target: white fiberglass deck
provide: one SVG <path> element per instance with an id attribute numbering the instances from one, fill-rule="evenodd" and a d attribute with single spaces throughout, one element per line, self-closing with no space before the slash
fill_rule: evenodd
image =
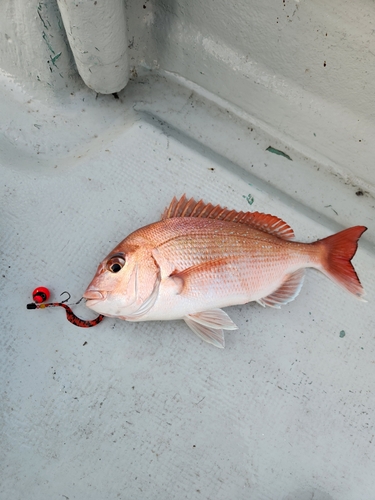
<path id="1" fill-rule="evenodd" d="M 374 407 L 375 333 L 374 310 L 374 199 L 330 173 L 267 134 L 247 116 L 171 74 L 146 74 L 130 83 L 118 100 L 82 89 L 53 110 L 31 99 L 6 80 L 1 103 L 4 120 L 1 163 L 2 278 L 1 351 L 2 424 L 0 498 L 5 499 L 133 499 L 370 500 L 375 498 Z M 309 270 L 299 297 L 280 311 L 251 304 L 228 309 L 239 330 L 226 333 L 226 347 L 223 351 L 200 341 L 182 321 L 133 323 L 108 318 L 92 329 L 79 329 L 66 321 L 63 309 L 26 311 L 32 289 L 39 285 L 50 287 L 55 301 L 65 289 L 78 301 L 92 277 L 100 260 L 129 232 L 156 220 L 173 196 L 184 194 L 240 210 L 257 210 L 280 216 L 292 226 L 299 241 L 312 241 L 354 224 L 367 225 L 370 230 L 362 237 L 354 263 L 367 294 L 368 304 L 358 301 L 317 272 Z M 82 304 L 74 309 L 82 318 L 94 317 Z M 291 158 L 275 154 L 278 149 Z"/>

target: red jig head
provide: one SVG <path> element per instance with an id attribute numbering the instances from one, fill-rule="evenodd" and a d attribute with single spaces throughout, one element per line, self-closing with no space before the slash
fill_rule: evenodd
<path id="1" fill-rule="evenodd" d="M 79 327 L 86 328 L 95 326 L 101 322 L 104 318 L 104 316 L 100 315 L 96 318 L 92 320 L 83 320 L 76 316 L 73 312 L 71 307 L 64 303 L 71 299 L 69 292 L 64 292 L 60 295 L 67 293 L 69 297 L 63 301 L 59 303 L 48 303 L 44 304 L 40 303 L 38 304 L 34 302 L 38 302 L 34 297 L 34 292 L 43 290 L 47 290 L 48 294 L 47 299 L 50 295 L 48 289 L 41 287 L 33 291 L 34 303 L 27 304 L 27 309 L 43 309 L 49 307 L 63 307 L 66 312 L 66 316 L 69 322 Z M 82 299 L 76 303 L 78 304 Z M 42 301 L 47 300 L 46 298 Z"/>
<path id="2" fill-rule="evenodd" d="M 39 304 L 48 300 L 50 296 L 50 291 L 45 287 L 38 287 L 33 291 L 32 295 L 34 302 Z"/>

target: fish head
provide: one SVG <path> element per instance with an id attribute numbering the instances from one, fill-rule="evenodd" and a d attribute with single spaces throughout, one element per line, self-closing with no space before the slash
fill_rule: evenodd
<path id="1" fill-rule="evenodd" d="M 118 317 L 123 317 L 130 316 L 140 308 L 145 300 L 154 288 L 157 275 L 156 270 L 152 268 L 155 262 L 151 259 L 146 259 L 141 250 L 130 250 L 116 247 L 99 265 L 95 275 L 83 295 L 86 300 L 86 306 L 99 313 L 107 316 Z"/>

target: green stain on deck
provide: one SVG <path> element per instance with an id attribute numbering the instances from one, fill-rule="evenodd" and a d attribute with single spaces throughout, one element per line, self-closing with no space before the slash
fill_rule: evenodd
<path id="1" fill-rule="evenodd" d="M 274 154 L 276 154 L 282 156 L 292 161 L 292 158 L 287 154 L 282 151 L 272 147 L 273 146 L 270 146 L 265 150 Z"/>
<path id="2" fill-rule="evenodd" d="M 250 194 L 246 195 L 248 196 L 243 195 L 243 199 L 244 197 L 249 204 L 250 205 L 252 205 L 254 202 L 254 197 Z"/>
<path id="3" fill-rule="evenodd" d="M 53 65 L 57 67 L 55 63 L 56 60 L 61 56 L 62 52 L 59 52 L 59 53 L 52 57 L 51 56 L 51 61 Z"/>
<path id="4" fill-rule="evenodd" d="M 38 10 L 38 15 L 40 19 L 43 24 L 44 28 L 48 30 L 48 27 L 45 22 L 40 13 L 41 8 L 38 7 L 37 12 Z"/>
<path id="5" fill-rule="evenodd" d="M 52 47 L 49 41 L 48 36 L 43 30 L 42 36 L 46 43 L 50 51 L 54 54 L 55 54 L 55 52 Z"/>
<path id="6" fill-rule="evenodd" d="M 343 330 L 341 330 L 339 335 L 340 337 L 341 338 L 345 337 L 346 332 Z"/>

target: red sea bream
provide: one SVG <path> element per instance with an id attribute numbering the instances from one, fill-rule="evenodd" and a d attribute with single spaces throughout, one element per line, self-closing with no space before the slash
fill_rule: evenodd
<path id="1" fill-rule="evenodd" d="M 219 347 L 224 347 L 224 331 L 238 328 L 221 308 L 256 301 L 264 306 L 279 307 L 295 299 L 302 286 L 305 268 L 309 267 L 317 269 L 339 285 L 361 299 L 365 293 L 350 261 L 356 252 L 358 240 L 366 228 L 362 226 L 355 226 L 313 243 L 295 243 L 293 230 L 283 221 L 276 216 L 254 212 L 238 212 L 192 199 L 188 200 L 184 196 L 179 200 L 173 199 L 160 221 L 136 230 L 119 243 L 100 264 L 94 277 L 84 294 L 87 306 L 100 314 L 131 321 L 167 320 L 182 319 L 202 339 Z"/>

